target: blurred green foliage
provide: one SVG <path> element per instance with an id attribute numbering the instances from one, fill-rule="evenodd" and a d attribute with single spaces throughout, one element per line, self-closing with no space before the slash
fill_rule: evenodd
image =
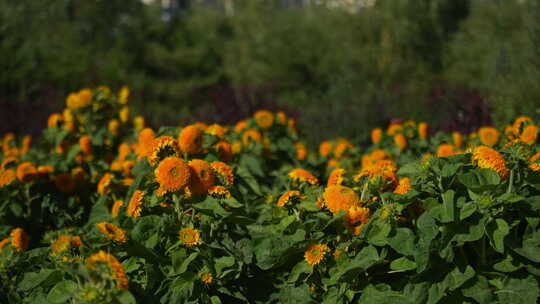
<path id="1" fill-rule="evenodd" d="M 36 0 L 28 1 L 0 0 L 0 98 L 25 109 L 41 103 L 55 104 L 57 110 L 67 93 L 85 87 L 106 84 L 115 89 L 126 83 L 133 90 L 132 103 L 154 125 L 176 125 L 182 122 L 201 120 L 231 123 L 261 107 L 284 108 L 291 114 L 298 117 L 310 140 L 315 141 L 340 135 L 363 141 L 372 127 L 396 117 L 427 121 L 435 128 L 446 128 L 465 125 L 461 117 L 474 115 L 478 108 L 466 106 L 472 101 L 467 96 L 478 96 L 472 100 L 489 109 L 493 121 L 503 124 L 518 114 L 532 115 L 539 106 L 540 88 L 540 1 L 434 0 L 379 0 L 374 7 L 362 9 L 357 13 L 314 5 L 303 8 L 282 8 L 281 1 L 235 0 L 233 15 L 211 6 L 193 6 L 186 12 L 176 14 L 170 21 L 163 21 L 159 5 L 145 5 L 138 1 L 112 0 L 79 1 L 75 0 Z M 10 131 L 28 132 L 27 121 L 10 127 Z M 478 125 L 490 123 L 489 116 L 472 117 Z"/>

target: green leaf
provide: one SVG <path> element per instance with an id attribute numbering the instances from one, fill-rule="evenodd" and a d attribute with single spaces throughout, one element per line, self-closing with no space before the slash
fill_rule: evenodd
<path id="1" fill-rule="evenodd" d="M 454 196 L 455 192 L 452 190 L 448 190 L 442 195 L 443 205 L 441 217 L 441 222 L 446 223 L 453 222 L 455 219 L 455 211 Z"/>
<path id="2" fill-rule="evenodd" d="M 415 246 L 414 242 L 416 237 L 412 231 L 407 228 L 398 228 L 394 230 L 396 234 L 390 235 L 388 240 L 388 244 L 397 252 L 403 255 L 409 256 L 413 256 L 415 251 Z"/>
<path id="3" fill-rule="evenodd" d="M 70 280 L 65 280 L 67 281 L 62 281 L 56 284 L 50 291 L 47 296 L 47 301 L 54 303 L 64 303 L 71 298 L 78 287 L 76 283 Z"/>
<path id="4" fill-rule="evenodd" d="M 28 291 L 36 287 L 43 285 L 51 285 L 60 280 L 61 279 L 61 275 L 60 271 L 56 270 L 48 269 L 43 269 L 39 272 L 35 272 L 25 273 L 23 280 L 19 283 L 18 288 L 24 291 Z"/>
<path id="5" fill-rule="evenodd" d="M 97 202 L 95 203 L 90 212 L 90 215 L 88 220 L 87 225 L 92 225 L 101 222 L 110 220 L 110 213 L 106 203 L 109 198 L 108 196 L 101 196 Z"/>
<path id="6" fill-rule="evenodd" d="M 509 234 L 510 228 L 506 221 L 502 219 L 496 219 L 495 223 L 490 223 L 487 227 L 487 234 L 490 240 L 491 245 L 496 251 L 500 253 L 504 253 L 504 240 L 505 236 Z"/>
<path id="7" fill-rule="evenodd" d="M 362 291 L 362 295 L 357 303 L 368 304 L 413 304 L 412 300 L 404 295 L 392 290 L 387 285 L 379 286 L 369 285 Z"/>
<path id="8" fill-rule="evenodd" d="M 466 173 L 459 175 L 458 178 L 461 183 L 467 187 L 475 191 L 483 190 L 500 184 L 500 177 L 497 172 L 490 169 L 478 168 Z"/>
<path id="9" fill-rule="evenodd" d="M 390 264 L 390 268 L 393 270 L 398 271 L 406 271 L 416 269 L 417 266 L 415 262 L 405 257 L 402 257 L 395 260 Z"/>
<path id="10" fill-rule="evenodd" d="M 183 273 L 186 272 L 190 264 L 198 257 L 199 253 L 195 252 L 193 253 L 191 253 L 178 267 L 178 264 L 174 265 L 173 266 L 174 270 L 174 274 L 178 275 Z"/>
<path id="11" fill-rule="evenodd" d="M 459 208 L 459 219 L 462 220 L 463 220 L 471 216 L 477 210 L 477 206 L 475 203 L 471 202 L 466 202 L 466 204 L 465 202 L 460 210 Z"/>
<path id="12" fill-rule="evenodd" d="M 218 278 L 220 278 L 222 274 L 224 269 L 230 267 L 234 265 L 235 261 L 236 260 L 232 257 L 228 256 L 223 256 L 225 257 L 221 257 L 215 260 L 215 267 Z"/>
<path id="13" fill-rule="evenodd" d="M 128 291 L 121 291 L 119 295 L 116 296 L 116 300 L 121 304 L 135 304 L 137 303 L 135 297 Z"/>
<path id="14" fill-rule="evenodd" d="M 472 280 L 465 285 L 467 286 L 461 289 L 464 296 L 471 298 L 478 302 L 480 304 L 488 304 L 493 303 L 493 294 L 489 286 L 488 280 L 483 276 L 478 276 L 473 280 Z"/>
<path id="15" fill-rule="evenodd" d="M 260 160 L 261 159 L 250 154 L 242 154 L 240 159 L 239 162 L 239 167 L 247 168 L 252 174 L 256 176 L 263 177 L 265 176 L 264 170 L 262 169 L 262 165 Z"/>
<path id="16" fill-rule="evenodd" d="M 522 304 L 537 303 L 538 299 L 540 295 L 540 291 L 538 286 L 538 282 L 533 276 L 529 276 L 523 279 L 513 278 L 506 280 L 504 287 L 496 292 L 498 299 L 500 303 L 509 303 Z"/>
<path id="17" fill-rule="evenodd" d="M 304 284 L 297 287 L 292 284 L 288 284 L 278 289 L 280 290 L 276 297 L 277 303 L 289 304 L 306 303 L 312 303 L 311 298 L 308 286 Z"/>
<path id="18" fill-rule="evenodd" d="M 291 271 L 289 275 L 288 282 L 292 283 L 297 281 L 301 274 L 306 273 L 310 273 L 313 271 L 313 267 L 312 267 L 304 260 L 302 260 L 302 261 L 296 264 Z"/>
<path id="19" fill-rule="evenodd" d="M 514 251 L 526 258 L 536 263 L 540 263 L 540 231 L 537 231 L 530 236 L 531 237 L 526 237 L 523 241 L 521 248 L 515 248 Z"/>
<path id="20" fill-rule="evenodd" d="M 363 270 L 366 270 L 378 262 L 380 258 L 376 248 L 372 246 L 367 246 L 360 251 L 353 259 L 344 259 L 342 263 L 338 264 L 336 273 L 332 274 L 328 284 L 334 284 L 341 280 L 342 278 L 347 277 L 352 277 L 356 274 Z"/>

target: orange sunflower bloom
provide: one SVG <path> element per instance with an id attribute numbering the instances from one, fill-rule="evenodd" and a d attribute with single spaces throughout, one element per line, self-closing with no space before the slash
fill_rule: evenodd
<path id="1" fill-rule="evenodd" d="M 346 172 L 345 169 L 339 168 L 335 168 L 337 169 L 333 169 L 329 176 L 327 184 L 327 186 L 340 185 L 343 183 L 343 176 L 344 176 Z"/>
<path id="2" fill-rule="evenodd" d="M 211 166 L 213 170 L 222 183 L 227 186 L 233 185 L 234 181 L 234 174 L 231 167 L 228 165 L 222 162 L 213 162 L 212 161 Z"/>
<path id="3" fill-rule="evenodd" d="M 166 158 L 159 163 L 158 167 L 154 171 L 156 179 L 160 186 L 158 190 L 158 196 L 162 195 L 169 192 L 175 192 L 180 190 L 186 187 L 189 183 L 191 175 L 190 168 L 183 160 L 177 157 L 172 156 Z"/>
<path id="4" fill-rule="evenodd" d="M 440 157 L 446 157 L 455 155 L 460 153 L 460 152 L 456 150 L 454 146 L 450 144 L 441 144 L 437 149 L 437 156 Z"/>
<path id="5" fill-rule="evenodd" d="M 29 238 L 27 233 L 21 228 L 15 228 L 10 232 L 11 246 L 18 252 L 22 252 L 26 250 L 28 248 L 29 244 Z"/>
<path id="6" fill-rule="evenodd" d="M 228 131 L 227 128 L 222 126 L 218 124 L 213 124 L 209 126 L 208 127 L 205 131 L 205 133 L 213 135 L 220 137 L 224 136 L 227 132 Z"/>
<path id="7" fill-rule="evenodd" d="M 98 194 L 103 195 L 107 195 L 111 193 L 111 186 L 114 175 L 108 172 L 103 175 L 103 176 L 98 183 L 97 188 L 97 190 Z"/>
<path id="8" fill-rule="evenodd" d="M 330 252 L 330 248 L 325 244 L 315 244 L 310 247 L 307 250 L 304 255 L 305 260 L 308 264 L 313 266 L 319 264 L 324 258 L 327 253 Z"/>
<path id="9" fill-rule="evenodd" d="M 397 185 L 398 179 L 396 174 L 397 170 L 397 166 L 393 161 L 389 160 L 379 160 L 373 164 L 363 168 L 354 178 L 355 182 L 359 182 L 362 178 L 367 177 L 370 181 L 374 181 L 380 178 L 387 182 L 392 189 Z"/>
<path id="10" fill-rule="evenodd" d="M 345 186 L 339 185 L 334 185 L 326 188 L 323 195 L 325 205 L 331 212 L 335 214 L 342 210 L 346 211 L 360 203 L 360 199 L 358 195 L 350 188 Z"/>
<path id="11" fill-rule="evenodd" d="M 91 154 L 92 152 L 92 141 L 90 137 L 86 135 L 84 136 L 82 136 L 79 140 L 79 144 L 81 151 L 87 154 Z"/>
<path id="12" fill-rule="evenodd" d="M 382 139 L 383 132 L 381 128 L 374 128 L 371 132 L 371 140 L 373 144 L 379 144 Z"/>
<path id="13" fill-rule="evenodd" d="M 118 217 L 118 216 L 120 209 L 123 205 L 124 204 L 123 201 L 119 200 L 116 200 L 113 205 L 111 209 L 111 216 L 114 218 Z"/>
<path id="14" fill-rule="evenodd" d="M 420 122 L 418 126 L 418 133 L 420 138 L 423 139 L 427 139 L 427 138 L 429 134 L 429 128 L 428 124 L 424 122 Z"/>
<path id="15" fill-rule="evenodd" d="M 482 144 L 488 146 L 493 146 L 498 142 L 499 138 L 499 133 L 496 128 L 490 127 L 483 127 L 478 130 L 478 135 Z"/>
<path id="16" fill-rule="evenodd" d="M 194 154 L 198 154 L 202 152 L 202 147 L 203 141 L 202 132 L 200 128 L 194 125 L 190 125 L 183 128 L 180 133 L 178 139 L 180 150 L 185 153 L 192 155 Z"/>
<path id="17" fill-rule="evenodd" d="M 183 244 L 187 246 L 192 246 L 200 244 L 200 234 L 199 230 L 191 228 L 185 228 L 180 231 L 179 236 L 180 239 Z"/>
<path id="18" fill-rule="evenodd" d="M 406 137 L 401 133 L 397 134 L 396 134 L 393 139 L 395 144 L 399 147 L 400 150 L 404 150 L 407 146 L 408 145 Z"/>
<path id="19" fill-rule="evenodd" d="M 265 110 L 259 110 L 254 114 L 254 118 L 257 125 L 263 129 L 267 129 L 271 127 L 273 125 L 274 121 L 274 115 L 271 111 Z"/>
<path id="20" fill-rule="evenodd" d="M 291 170 L 288 174 L 289 178 L 294 181 L 302 182 L 306 182 L 309 184 L 314 185 L 318 185 L 319 183 L 318 179 L 310 172 L 304 169 L 298 168 Z"/>
<path id="21" fill-rule="evenodd" d="M 25 183 L 33 181 L 34 179 L 37 175 L 37 170 L 35 166 L 32 163 L 28 162 L 22 162 L 17 168 L 17 177 L 21 182 Z"/>
<path id="22" fill-rule="evenodd" d="M 363 226 L 368 223 L 371 213 L 369 208 L 364 208 L 355 205 L 348 209 L 345 218 L 344 218 L 348 227 L 353 231 L 355 235 L 359 235 Z"/>
<path id="23" fill-rule="evenodd" d="M 407 177 L 406 177 L 399 179 L 399 181 L 398 186 L 394 189 L 394 193 L 399 194 L 404 194 L 408 193 L 411 187 L 410 179 Z"/>
<path id="24" fill-rule="evenodd" d="M 481 146 L 474 149 L 472 157 L 472 162 L 481 168 L 485 168 L 490 169 L 498 173 L 502 179 L 506 179 L 510 172 L 506 167 L 506 162 L 500 153 L 493 149 L 485 146 Z"/>
<path id="25" fill-rule="evenodd" d="M 326 157 L 329 156 L 332 151 L 332 143 L 329 141 L 324 141 L 320 143 L 319 148 L 319 154 Z"/>
<path id="26" fill-rule="evenodd" d="M 152 151 L 149 157 L 149 162 L 152 166 L 157 164 L 162 160 L 168 157 L 178 157 L 180 154 L 180 150 L 177 141 L 173 138 L 169 136 L 161 136 L 153 140 L 153 146 Z"/>
<path id="27" fill-rule="evenodd" d="M 295 144 L 295 149 L 296 159 L 299 160 L 305 160 L 307 156 L 307 148 L 304 142 L 298 142 L 296 143 Z"/>
<path id="28" fill-rule="evenodd" d="M 536 171 L 540 171 L 540 163 L 536 162 L 540 159 L 540 153 L 535 153 L 529 160 L 529 166 L 528 166 L 531 170 Z"/>
<path id="29" fill-rule="evenodd" d="M 284 207 L 286 204 L 291 203 L 300 199 L 301 195 L 299 191 L 295 190 L 291 190 L 286 192 L 278 199 L 277 204 L 277 206 L 282 207 Z"/>
<path id="30" fill-rule="evenodd" d="M 0 170 L 0 187 L 2 187 L 6 186 L 10 184 L 16 180 L 16 174 L 14 170 L 10 169 L 6 170 Z"/>
<path id="31" fill-rule="evenodd" d="M 262 136 L 260 132 L 254 129 L 249 129 L 245 131 L 242 136 L 242 142 L 244 146 L 248 146 L 252 143 L 260 143 L 262 140 Z"/>
<path id="32" fill-rule="evenodd" d="M 139 157 L 140 158 L 150 155 L 152 151 L 154 138 L 154 131 L 150 128 L 146 128 L 141 131 L 140 132 L 138 136 L 138 141 L 135 150 Z"/>
<path id="33" fill-rule="evenodd" d="M 189 189 L 192 193 L 198 195 L 202 195 L 207 194 L 210 189 L 215 185 L 215 178 L 213 169 L 211 165 L 207 162 L 203 160 L 198 159 L 194 159 L 189 162 L 189 166 L 191 171 L 191 179 Z"/>
<path id="34" fill-rule="evenodd" d="M 135 190 L 131 198 L 127 208 L 127 215 L 131 217 L 140 217 L 142 210 L 142 200 L 147 192 L 139 190 Z"/>
<path id="35" fill-rule="evenodd" d="M 99 251 L 99 252 L 92 255 L 87 259 L 87 267 L 89 270 L 93 270 L 96 268 L 96 264 L 102 263 L 107 265 L 112 271 L 112 275 L 115 280 L 117 284 L 117 288 L 123 290 L 128 290 L 128 279 L 126 275 L 125 271 L 121 263 L 113 256 L 103 251 Z"/>
<path id="36" fill-rule="evenodd" d="M 233 151 L 232 146 L 229 142 L 225 140 L 222 140 L 217 143 L 214 147 L 219 156 L 218 157 L 221 161 L 225 162 L 229 162 L 232 161 L 233 157 Z"/>
<path id="37" fill-rule="evenodd" d="M 211 273 L 209 272 L 204 272 L 199 275 L 200 282 L 201 281 L 206 284 L 211 284 L 213 281 L 213 277 Z"/>
<path id="38" fill-rule="evenodd" d="M 235 126 L 234 130 L 236 133 L 240 133 L 249 126 L 247 120 L 242 120 L 238 122 L 237 122 Z"/>
<path id="39" fill-rule="evenodd" d="M 525 143 L 529 145 L 536 143 L 538 135 L 538 127 L 535 125 L 529 124 L 531 125 L 526 126 L 520 136 L 520 140 Z"/>
<path id="40" fill-rule="evenodd" d="M 230 198 L 231 196 L 231 192 L 224 187 L 222 186 L 217 185 L 219 186 L 213 186 L 213 187 L 209 189 L 208 193 L 212 196 L 218 198 Z"/>
<path id="41" fill-rule="evenodd" d="M 117 226 L 111 223 L 107 222 L 101 222 L 96 224 L 97 227 L 102 234 L 108 238 L 112 240 L 120 243 L 124 243 L 128 241 L 128 238 L 124 230 Z"/>
<path id="42" fill-rule="evenodd" d="M 461 148 L 463 145 L 463 140 L 462 135 L 458 132 L 453 132 L 452 135 L 453 142 L 455 147 L 457 148 Z"/>

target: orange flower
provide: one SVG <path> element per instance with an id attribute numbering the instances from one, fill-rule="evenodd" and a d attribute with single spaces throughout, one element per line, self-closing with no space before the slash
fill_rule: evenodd
<path id="1" fill-rule="evenodd" d="M 21 228 L 14 228 L 10 233 L 11 245 L 17 252 L 21 252 L 25 251 L 28 247 L 29 245 L 29 241 L 28 234 Z"/>
<path id="2" fill-rule="evenodd" d="M 230 166 L 222 162 L 214 162 L 210 165 L 217 176 L 224 185 L 229 186 L 233 184 L 234 182 L 234 174 Z"/>
<path id="3" fill-rule="evenodd" d="M 399 181 L 398 186 L 394 189 L 394 193 L 399 194 L 404 194 L 408 193 L 411 187 L 410 179 L 407 177 L 406 177 L 399 179 Z"/>
<path id="4" fill-rule="evenodd" d="M 267 129 L 271 127 L 273 125 L 274 121 L 274 114 L 271 112 L 267 110 L 259 110 L 254 114 L 254 118 L 257 124 L 257 125 L 263 129 Z"/>
<path id="5" fill-rule="evenodd" d="M 87 268 L 90 270 L 94 270 L 97 263 L 102 263 L 106 264 L 112 272 L 112 277 L 116 280 L 117 284 L 117 288 L 123 290 L 128 290 L 128 279 L 123 268 L 121 263 L 113 256 L 103 251 L 99 251 L 99 252 L 92 255 L 87 259 Z"/>
<path id="6" fill-rule="evenodd" d="M 257 143 L 262 141 L 262 136 L 259 131 L 258 131 L 254 129 L 249 129 L 245 131 L 242 136 L 242 141 L 243 145 L 248 146 L 252 143 Z"/>
<path id="7" fill-rule="evenodd" d="M 25 183 L 33 181 L 34 179 L 37 175 L 37 170 L 35 166 L 32 163 L 28 162 L 22 162 L 17 168 L 17 177 L 21 182 Z"/>
<path id="8" fill-rule="evenodd" d="M 52 254 L 50 255 L 54 256 L 58 255 L 60 253 L 70 250 L 73 244 L 72 241 L 72 237 L 68 235 L 60 235 L 51 245 Z M 79 241 L 80 243 L 80 239 L 79 237 Z M 76 246 L 79 247 L 81 246 Z"/>
<path id="9" fill-rule="evenodd" d="M 281 111 L 279 112 L 278 112 L 276 116 L 277 120 L 278 123 L 282 125 L 285 125 L 287 122 L 287 118 L 286 114 L 282 111 Z"/>
<path id="10" fill-rule="evenodd" d="M 221 161 L 225 162 L 229 162 L 232 161 L 233 157 L 233 150 L 231 145 L 228 141 L 224 140 L 222 140 L 217 143 L 214 147 L 219 156 L 218 157 Z"/>
<path id="11" fill-rule="evenodd" d="M 344 175 L 346 171 L 344 169 L 340 168 L 335 168 L 337 169 L 333 169 L 329 176 L 327 184 L 327 186 L 340 185 L 343 183 L 343 175 Z"/>
<path id="12" fill-rule="evenodd" d="M 132 196 L 128 205 L 127 211 L 127 215 L 131 217 L 140 217 L 142 211 L 141 207 L 143 198 L 146 193 L 145 191 L 137 190 L 135 190 Z"/>
<path id="13" fill-rule="evenodd" d="M 202 152 L 202 147 L 203 141 L 202 132 L 200 128 L 194 125 L 190 125 L 183 128 L 180 133 L 178 140 L 181 151 L 190 155 L 194 154 L 198 154 Z"/>
<path id="14" fill-rule="evenodd" d="M 437 149 L 437 156 L 440 157 L 446 157 L 455 155 L 461 153 L 458 151 L 456 151 L 454 146 L 450 144 L 441 144 Z"/>
<path id="15" fill-rule="evenodd" d="M 510 172 L 506 167 L 506 163 L 504 159 L 500 153 L 493 149 L 485 146 L 481 146 L 474 149 L 472 157 L 472 162 L 481 168 L 485 168 L 490 169 L 498 173 L 502 179 L 506 179 Z"/>
<path id="16" fill-rule="evenodd" d="M 289 172 L 288 175 L 291 180 L 301 182 L 306 182 L 312 185 L 318 185 L 318 180 L 313 174 L 308 171 L 304 169 L 298 168 L 296 168 Z"/>
<path id="17" fill-rule="evenodd" d="M 374 128 L 371 132 L 371 140 L 373 144 L 379 144 L 382 139 L 383 132 L 381 128 Z"/>
<path id="18" fill-rule="evenodd" d="M 455 148 L 461 148 L 463 144 L 463 140 L 462 135 L 458 132 L 453 132 L 452 135 L 453 140 Z"/>
<path id="19" fill-rule="evenodd" d="M 338 159 L 340 159 L 348 149 L 353 147 L 352 143 L 351 143 L 347 140 L 343 139 L 339 139 L 334 151 L 334 156 Z"/>
<path id="20" fill-rule="evenodd" d="M 391 156 L 388 154 L 382 149 L 375 149 L 369 154 L 363 155 L 362 158 L 362 168 L 364 168 L 372 165 L 376 163 L 377 161 L 382 160 L 390 160 Z"/>
<path id="21" fill-rule="evenodd" d="M 478 130 L 478 134 L 481 142 L 482 144 L 487 146 L 491 146 L 495 145 L 498 141 L 499 137 L 499 133 L 496 128 L 490 127 L 483 127 Z"/>
<path id="22" fill-rule="evenodd" d="M 403 126 L 401 124 L 395 123 L 393 123 L 388 126 L 386 134 L 387 133 L 389 135 L 394 135 L 400 131 L 404 130 L 403 129 Z"/>
<path id="23" fill-rule="evenodd" d="M 380 178 L 389 183 L 391 188 L 395 188 L 398 181 L 396 173 L 397 171 L 397 166 L 393 161 L 389 160 L 379 160 L 373 164 L 363 168 L 354 178 L 355 181 L 358 182 L 365 177 L 369 178 L 370 181 L 374 181 Z"/>
<path id="24" fill-rule="evenodd" d="M 0 170 L 0 187 L 3 187 L 8 185 L 12 183 L 16 178 L 16 174 L 14 170 L 10 169 L 6 170 Z"/>
<path id="25" fill-rule="evenodd" d="M 305 160 L 307 156 L 307 150 L 306 145 L 302 142 L 296 142 L 295 145 L 296 159 L 299 160 Z"/>
<path id="26" fill-rule="evenodd" d="M 9 237 L 4 238 L 1 242 L 0 240 L 0 253 L 1 253 L 3 249 L 6 245 L 10 244 L 11 241 Z"/>
<path id="27" fill-rule="evenodd" d="M 213 281 L 213 277 L 211 273 L 209 272 L 204 272 L 199 275 L 199 278 L 203 283 L 207 284 L 211 284 Z"/>
<path id="28" fill-rule="evenodd" d="M 231 192 L 224 187 L 222 186 L 217 185 L 219 186 L 213 186 L 213 187 L 209 189 L 208 194 L 209 194 L 214 197 L 219 198 L 230 198 L 231 196 Z"/>
<path id="29" fill-rule="evenodd" d="M 538 134 L 538 127 L 534 125 L 530 124 L 523 129 L 523 131 L 520 136 L 520 140 L 525 143 L 529 145 L 536 143 Z"/>
<path id="30" fill-rule="evenodd" d="M 124 230 L 115 225 L 111 223 L 105 222 L 101 222 L 96 224 L 96 225 L 100 232 L 108 238 L 114 241 L 121 243 L 125 243 L 128 239 L 126 234 Z"/>
<path id="31" fill-rule="evenodd" d="M 236 133 L 240 133 L 241 132 L 248 127 L 248 122 L 246 120 L 242 120 L 242 121 L 237 122 L 235 126 L 234 130 Z"/>
<path id="32" fill-rule="evenodd" d="M 224 136 L 227 132 L 227 128 L 222 126 L 218 124 L 213 124 L 209 126 L 208 127 L 205 131 L 205 133 L 213 135 L 220 137 Z"/>
<path id="33" fill-rule="evenodd" d="M 158 190 L 158 196 L 162 195 L 169 192 L 175 192 L 180 190 L 186 187 L 189 183 L 191 175 L 190 168 L 183 160 L 177 157 L 172 156 L 166 158 L 159 163 L 158 167 L 154 171 L 156 179 L 160 186 Z"/>
<path id="34" fill-rule="evenodd" d="M 23 138 L 21 150 L 21 155 L 23 155 L 27 154 L 30 149 L 31 144 L 32 140 L 33 139 L 29 136 L 24 136 Z"/>
<path id="35" fill-rule="evenodd" d="M 427 139 L 429 132 L 428 128 L 429 128 L 428 124 L 424 122 L 420 122 L 418 126 L 418 133 L 420 138 L 423 139 Z"/>
<path id="36" fill-rule="evenodd" d="M 532 118 L 531 118 L 527 116 L 519 116 L 515 121 L 512 126 L 514 134 L 518 136 L 521 132 L 522 127 L 528 124 L 532 124 L 533 122 Z"/>
<path id="37" fill-rule="evenodd" d="M 152 151 L 149 157 L 149 162 L 152 166 L 157 164 L 162 160 L 168 157 L 177 157 L 181 154 L 178 146 L 178 142 L 173 138 L 169 136 L 161 136 L 153 140 L 153 146 Z"/>
<path id="38" fill-rule="evenodd" d="M 107 195 L 111 193 L 111 186 L 112 180 L 114 177 L 113 173 L 106 172 L 103 176 L 98 183 L 97 188 L 97 190 L 98 194 L 103 195 Z"/>
<path id="39" fill-rule="evenodd" d="M 56 188 L 60 191 L 64 193 L 68 193 L 72 192 L 75 188 L 76 186 L 76 182 L 74 178 L 72 177 L 70 173 L 64 173 L 55 177 L 55 182 Z"/>
<path id="40" fill-rule="evenodd" d="M 407 140 L 405 136 L 403 134 L 399 133 L 400 134 L 396 134 L 393 139 L 395 144 L 399 147 L 400 150 L 404 150 L 407 146 Z"/>
<path id="41" fill-rule="evenodd" d="M 352 206 L 356 206 L 360 201 L 360 199 L 356 193 L 352 189 L 345 186 L 339 185 L 334 185 L 326 188 L 323 195 L 326 207 L 333 213 L 337 213 L 342 210 L 349 210 Z"/>
<path id="42" fill-rule="evenodd" d="M 120 200 L 116 200 L 113 205 L 111 209 L 111 214 L 113 218 L 119 217 L 118 216 L 120 209 L 123 205 L 124 204 L 123 201 Z"/>
<path id="43" fill-rule="evenodd" d="M 200 244 L 200 234 L 199 230 L 191 228 L 185 228 L 180 231 L 179 236 L 180 239 L 183 244 L 188 246 L 192 246 Z"/>
<path id="44" fill-rule="evenodd" d="M 79 140 L 79 144 L 81 151 L 87 154 L 91 154 L 92 152 L 92 142 L 90 137 L 88 136 L 82 136 Z"/>
<path id="45" fill-rule="evenodd" d="M 0 166 L 0 169 L 7 169 L 8 167 L 15 166 L 19 161 L 17 157 L 13 156 L 8 156 L 3 159 Z"/>
<path id="46" fill-rule="evenodd" d="M 59 126 L 63 119 L 63 117 L 61 114 L 57 113 L 54 113 L 49 116 L 47 123 L 48 128 L 54 128 Z"/>
<path id="47" fill-rule="evenodd" d="M 325 157 L 329 156 L 332 151 L 332 143 L 329 141 L 324 141 L 320 143 L 319 148 L 319 152 L 321 156 L 325 156 Z"/>
<path id="48" fill-rule="evenodd" d="M 310 247 L 307 250 L 304 255 L 305 260 L 308 264 L 313 266 L 319 264 L 324 258 L 327 253 L 330 252 L 330 248 L 325 244 L 315 244 Z"/>
<path id="49" fill-rule="evenodd" d="M 295 190 L 291 190 L 286 192 L 278 199 L 277 204 L 277 206 L 282 207 L 284 207 L 286 204 L 291 203 L 300 199 L 301 196 L 299 191 Z"/>
<path id="50" fill-rule="evenodd" d="M 215 177 L 213 171 L 213 169 L 209 163 L 203 160 L 198 159 L 194 159 L 189 162 L 191 173 L 191 181 L 189 186 L 189 190 L 194 194 L 202 195 L 208 193 L 208 190 L 215 185 Z"/>
<path id="51" fill-rule="evenodd" d="M 141 158 L 147 156 L 152 152 L 154 137 L 154 132 L 153 130 L 149 128 L 145 128 L 139 133 L 138 137 L 138 141 L 136 147 L 136 152 L 139 156 L 139 158 Z"/>
<path id="52" fill-rule="evenodd" d="M 361 231 L 362 226 L 368 223 L 369 219 L 371 215 L 370 209 L 361 207 L 354 205 L 348 209 L 345 218 L 346 223 L 349 229 L 353 230 L 355 235 L 359 235 Z"/>
<path id="53" fill-rule="evenodd" d="M 239 154 L 242 150 L 242 143 L 239 141 L 235 141 L 232 145 L 232 153 L 235 154 Z"/>
<path id="54" fill-rule="evenodd" d="M 117 119 L 113 119 L 109 121 L 108 125 L 108 129 L 111 134 L 116 137 L 117 136 L 119 135 L 120 122 Z"/>

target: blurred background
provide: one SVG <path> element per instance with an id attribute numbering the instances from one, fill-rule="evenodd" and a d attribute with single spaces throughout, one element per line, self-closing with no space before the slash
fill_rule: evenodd
<path id="1" fill-rule="evenodd" d="M 48 114 L 62 109 L 68 92 L 105 84 L 115 91 L 125 84 L 131 89 L 130 104 L 154 127 L 201 121 L 231 124 L 260 108 L 281 109 L 296 119 L 311 143 L 338 136 L 345 136 L 357 141 L 366 141 L 372 126 L 382 126 L 396 118 L 428 121 L 432 129 L 469 131 L 488 124 L 503 125 L 519 114 L 534 115 L 540 106 L 540 0 L 163 0 L 0 0 L 0 133 L 13 132 L 38 135 L 45 126 Z"/>

